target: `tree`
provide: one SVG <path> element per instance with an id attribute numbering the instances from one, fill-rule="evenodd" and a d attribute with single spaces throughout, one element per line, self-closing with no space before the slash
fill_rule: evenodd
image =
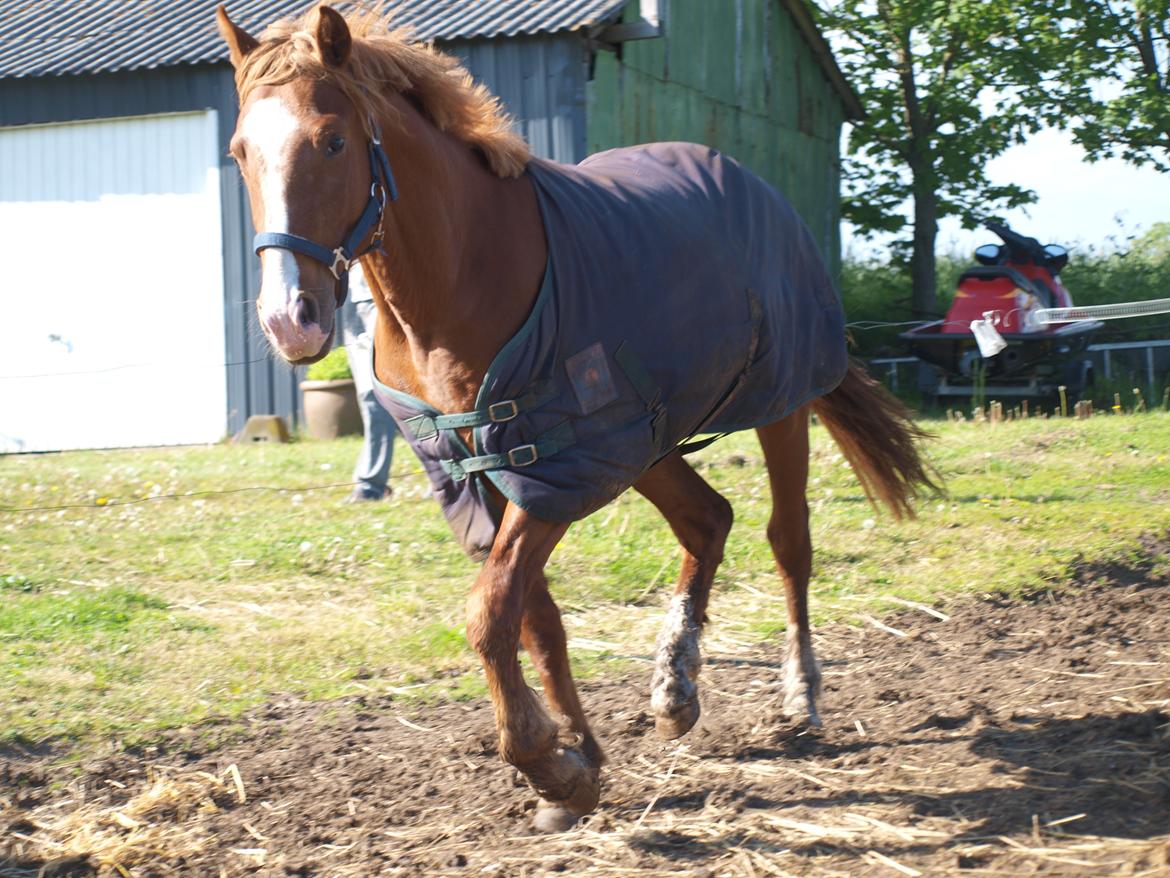
<path id="1" fill-rule="evenodd" d="M 902 233 L 894 242 L 897 254 L 909 258 L 914 314 L 925 317 L 938 313 L 934 251 L 940 218 L 956 215 L 968 229 L 1001 210 L 1035 201 L 1035 194 L 1021 185 L 993 185 L 985 173 L 986 163 L 1043 125 L 1045 116 L 1031 111 L 1027 98 L 1031 90 L 1042 90 L 1060 44 L 1052 22 L 1060 21 L 1062 0 L 1055 4 L 1029 0 L 838 0 L 820 15 L 833 40 L 840 65 L 861 98 L 867 116 L 850 133 L 843 169 L 844 193 L 843 214 L 864 234 Z M 1048 23 L 1035 28 L 1035 18 Z"/>
<path id="2" fill-rule="evenodd" d="M 1060 117 L 1058 123 L 1069 129 L 1091 159 L 1117 155 L 1135 164 L 1146 164 L 1164 172 L 1170 171 L 1170 0 L 1135 0 L 1119 3 L 1108 0 L 1082 0 L 1076 16 L 1063 23 L 1064 51 L 1058 57 L 1058 74 L 1047 93 L 1035 96 L 1048 104 L 1042 110 Z"/>

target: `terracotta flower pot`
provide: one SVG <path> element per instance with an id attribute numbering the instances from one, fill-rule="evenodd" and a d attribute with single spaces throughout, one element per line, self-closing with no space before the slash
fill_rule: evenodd
<path id="1" fill-rule="evenodd" d="M 307 432 L 312 438 L 325 440 L 344 435 L 362 434 L 363 428 L 353 379 L 334 380 L 309 380 L 301 382 L 300 387 L 303 393 L 303 408 Z"/>

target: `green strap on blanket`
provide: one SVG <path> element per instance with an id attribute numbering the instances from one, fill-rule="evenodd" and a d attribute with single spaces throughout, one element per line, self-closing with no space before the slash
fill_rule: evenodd
<path id="1" fill-rule="evenodd" d="M 662 391 L 640 358 L 624 340 L 614 352 L 614 358 L 652 415 L 651 424 L 652 440 L 657 448 L 661 445 L 666 418 L 666 407 L 662 401 Z"/>
<path id="2" fill-rule="evenodd" d="M 490 454 L 470 457 L 458 460 L 454 459 L 444 459 L 439 462 L 451 478 L 460 482 L 473 472 L 510 468 L 518 468 L 528 466 L 540 459 L 547 458 L 575 444 L 576 439 L 570 424 L 565 422 L 541 435 L 535 443 L 518 446 L 505 453 Z"/>
<path id="3" fill-rule="evenodd" d="M 433 415 L 424 413 L 405 420 L 414 437 L 419 440 L 425 440 L 433 437 L 441 430 L 478 427 L 491 423 L 503 423 L 513 419 L 523 412 L 536 408 L 556 396 L 555 382 L 548 381 L 539 383 L 523 395 L 515 399 L 499 401 L 469 412 Z"/>

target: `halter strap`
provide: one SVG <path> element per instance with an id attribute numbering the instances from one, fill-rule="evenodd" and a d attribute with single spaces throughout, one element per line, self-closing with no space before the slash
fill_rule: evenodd
<path id="1" fill-rule="evenodd" d="M 369 197 L 360 217 L 340 245 L 332 249 L 306 238 L 289 233 L 269 232 L 256 233 L 253 242 L 254 251 L 258 256 L 262 250 L 269 248 L 283 249 L 304 255 L 326 266 L 341 284 L 335 294 L 338 306 L 344 303 L 348 289 L 348 272 L 353 263 L 362 255 L 382 248 L 382 224 L 387 200 L 397 200 L 398 192 L 389 160 L 382 146 L 380 128 L 371 114 L 369 121 L 372 134 L 368 146 L 368 154 L 372 181 Z M 357 249 L 372 229 L 374 236 L 369 246 L 357 253 Z"/>

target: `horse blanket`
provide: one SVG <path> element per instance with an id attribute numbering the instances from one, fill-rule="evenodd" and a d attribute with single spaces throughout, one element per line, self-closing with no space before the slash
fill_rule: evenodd
<path id="1" fill-rule="evenodd" d="M 472 558 L 487 557 L 503 512 L 487 485 L 535 516 L 556 521 L 578 521 L 615 499 L 655 463 L 695 434 L 734 431 L 770 424 L 837 386 L 847 370 L 843 310 L 811 234 L 782 195 L 735 161 L 710 148 L 687 143 L 660 143 L 599 153 L 572 167 L 534 159 L 526 170 L 534 183 L 550 253 L 542 288 L 525 323 L 496 356 L 483 380 L 473 412 L 442 414 L 420 400 L 376 382 L 377 394 L 422 462 L 453 531 Z M 456 434 L 460 427 L 474 427 L 471 449 Z"/>

